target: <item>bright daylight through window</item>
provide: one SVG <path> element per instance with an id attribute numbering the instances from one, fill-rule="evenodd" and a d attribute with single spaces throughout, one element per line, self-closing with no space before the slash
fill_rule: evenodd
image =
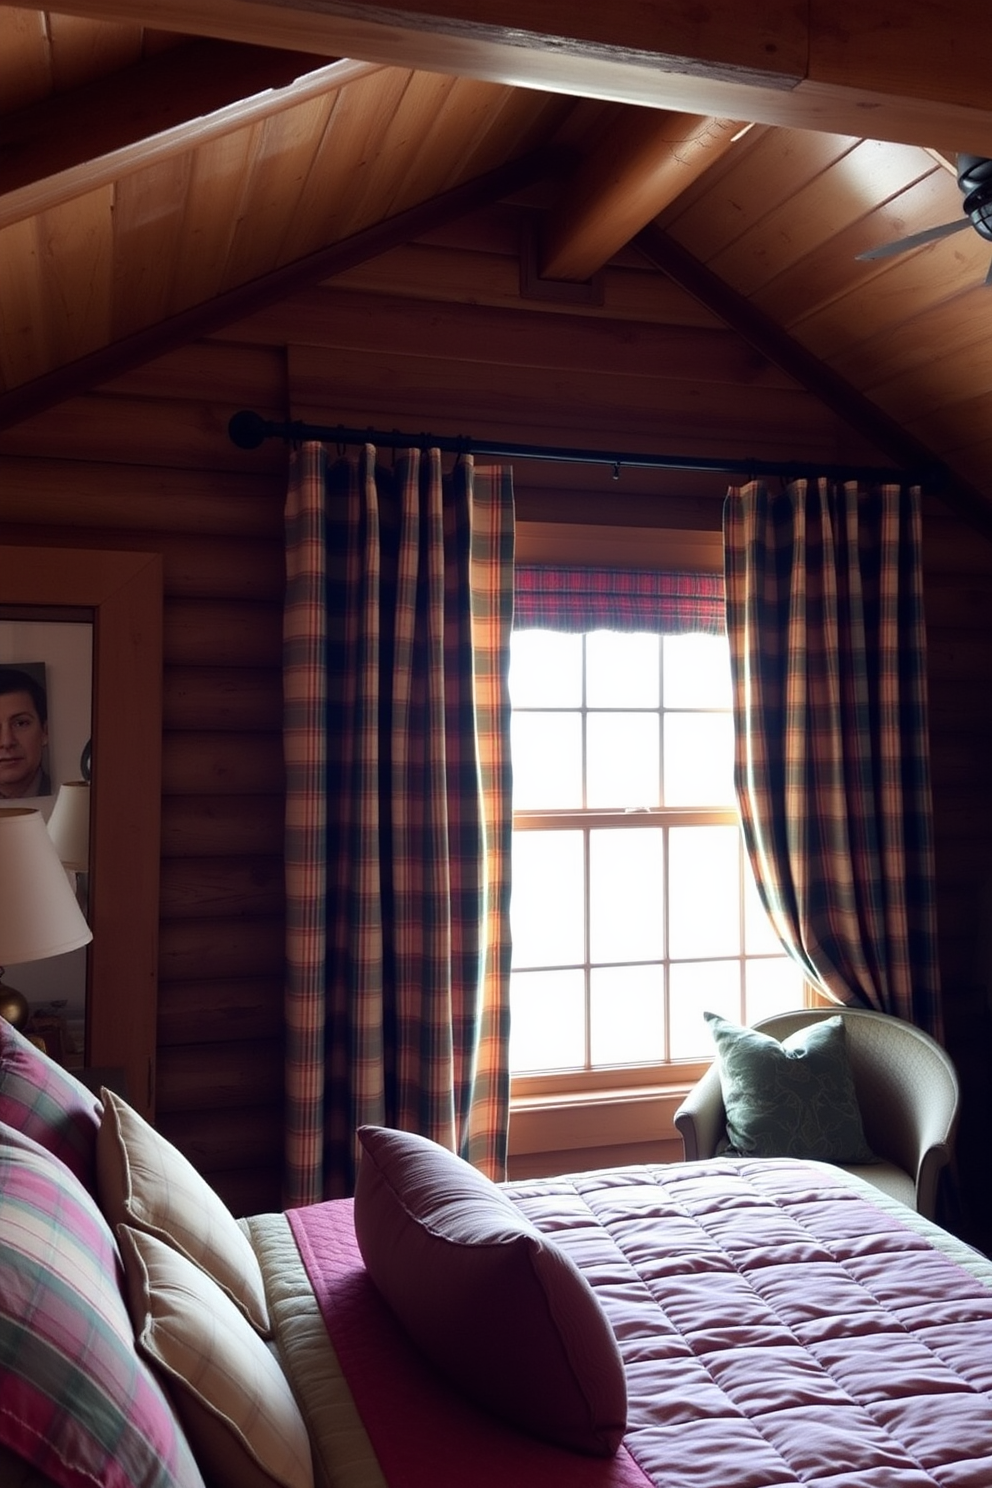
<path id="1" fill-rule="evenodd" d="M 664 1078 L 663 1066 L 713 1057 L 703 1010 L 746 1022 L 803 1003 L 803 977 L 774 936 L 760 903 L 743 847 L 733 788 L 733 734 L 728 643 L 723 635 L 520 629 L 513 633 L 510 671 L 514 800 L 512 890 L 511 1067 L 515 1075 L 653 1066 L 650 1079 Z"/>

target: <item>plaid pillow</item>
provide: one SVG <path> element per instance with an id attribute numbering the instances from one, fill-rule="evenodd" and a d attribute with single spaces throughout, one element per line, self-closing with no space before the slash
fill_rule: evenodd
<path id="1" fill-rule="evenodd" d="M 122 1296 L 120 1259 L 111 1233 L 96 1205 L 64 1165 L 30 1139 L 8 1127 L 0 1128 L 0 1443 L 62 1488 L 203 1488 L 203 1480 L 182 1431 L 158 1382 L 136 1352 L 130 1319 Z"/>
<path id="2" fill-rule="evenodd" d="M 102 1103 L 72 1075 L 35 1046 L 6 1020 L 0 1018 L 0 1122 L 21 1131 L 62 1160 L 95 1197 L 96 1191 L 96 1139 L 102 1115 Z"/>

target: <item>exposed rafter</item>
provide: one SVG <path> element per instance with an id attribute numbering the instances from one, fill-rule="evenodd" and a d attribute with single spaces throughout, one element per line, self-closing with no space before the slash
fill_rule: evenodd
<path id="1" fill-rule="evenodd" d="M 194 0 L 65 0 L 60 8 L 72 14 L 145 23 L 160 27 L 515 83 L 560 92 L 807 129 L 863 135 L 869 125 L 872 137 L 992 154 L 992 101 L 988 90 L 987 58 L 992 50 L 992 8 L 961 0 L 937 4 L 916 0 L 811 0 L 794 8 L 775 0 L 713 0 L 705 6 L 682 0 L 660 6 L 637 0 L 572 0 L 569 5 L 535 7 L 533 0 L 397 0 L 387 8 L 369 0 L 219 0 L 205 7 Z"/>
<path id="2" fill-rule="evenodd" d="M 543 235 L 539 271 L 544 278 L 586 281 L 727 151 L 740 127 L 732 121 L 642 109 L 625 109 L 602 137 L 594 152 L 580 165 L 561 205 L 551 214 Z"/>
<path id="3" fill-rule="evenodd" d="M 0 228 L 182 150 L 187 150 L 362 75 L 377 65 L 344 61 L 322 65 L 313 55 L 209 40 L 195 40 L 139 63 L 125 71 L 0 118 Z"/>

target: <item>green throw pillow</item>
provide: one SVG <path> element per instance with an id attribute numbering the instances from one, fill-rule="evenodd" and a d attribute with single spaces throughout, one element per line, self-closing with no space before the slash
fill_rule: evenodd
<path id="1" fill-rule="evenodd" d="M 704 1013 L 716 1043 L 730 1148 L 746 1156 L 806 1158 L 842 1164 L 868 1163 L 875 1160 L 865 1138 L 846 1047 L 843 1019 L 837 1016 L 811 1023 L 781 1042 L 767 1034 L 734 1024 L 712 1013 Z"/>

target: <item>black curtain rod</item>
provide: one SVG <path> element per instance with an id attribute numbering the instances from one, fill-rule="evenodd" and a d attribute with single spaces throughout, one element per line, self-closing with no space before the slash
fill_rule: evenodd
<path id="1" fill-rule="evenodd" d="M 467 436 L 449 437 L 337 426 L 320 426 L 298 421 L 277 423 L 250 411 L 241 411 L 230 418 L 228 428 L 231 441 L 242 449 L 254 449 L 271 437 L 295 443 L 317 441 L 344 447 L 369 443 L 381 448 L 436 448 L 446 453 L 467 454 L 568 463 L 600 464 L 612 467 L 615 479 L 623 468 L 707 471 L 750 478 L 767 477 L 786 479 L 821 477 L 840 482 L 851 480 L 900 484 L 908 482 L 933 487 L 941 483 L 943 468 L 936 464 L 920 470 L 797 462 L 774 462 L 748 458 L 736 460 L 691 456 L 647 454 L 525 444 L 477 439 Z"/>

